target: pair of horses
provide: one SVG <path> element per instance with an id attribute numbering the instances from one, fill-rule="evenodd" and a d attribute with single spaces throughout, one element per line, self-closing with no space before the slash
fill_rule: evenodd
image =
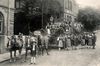
<path id="1" fill-rule="evenodd" d="M 17 37 L 13 35 L 13 36 L 10 37 L 12 38 L 8 38 L 7 49 L 9 50 L 10 54 L 10 62 L 12 62 L 14 60 L 15 63 L 16 60 L 16 52 L 18 49 L 20 58 L 21 56 L 21 54 L 23 46 L 23 41 L 21 37 L 20 39 L 20 36 Z M 14 58 L 13 57 L 13 50 L 14 52 Z"/>
<path id="2" fill-rule="evenodd" d="M 12 38 L 8 38 L 9 40 L 8 41 L 7 48 L 9 49 L 10 55 L 10 61 L 11 63 L 14 59 L 14 63 L 16 60 L 16 53 L 17 49 L 19 52 L 19 56 L 21 59 L 21 54 L 23 46 L 24 46 L 25 50 L 25 61 L 27 58 L 28 50 L 31 50 L 30 46 L 31 48 L 30 44 L 30 40 L 29 36 L 25 38 L 27 39 L 24 41 L 23 42 L 23 38 L 22 40 L 23 36 L 21 39 L 19 35 L 17 39 L 15 36 L 10 37 Z M 46 35 L 46 31 L 45 33 L 42 29 L 41 31 L 41 35 L 34 37 L 36 38 L 37 48 L 37 52 L 42 54 L 42 56 L 45 50 L 46 50 L 47 54 L 49 54 L 48 51 L 49 38 L 47 34 Z M 14 51 L 14 57 L 12 56 L 13 54 Z M 25 43 L 24 45 L 22 44 Z M 31 37 L 31 36 L 30 35 L 30 37 Z"/>

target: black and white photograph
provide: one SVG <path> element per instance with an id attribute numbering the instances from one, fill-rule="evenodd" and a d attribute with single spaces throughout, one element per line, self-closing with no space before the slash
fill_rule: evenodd
<path id="1" fill-rule="evenodd" d="M 100 66 L 100 40 L 99 42 L 100 36 L 100 0 L 0 0 L 0 66 Z"/>

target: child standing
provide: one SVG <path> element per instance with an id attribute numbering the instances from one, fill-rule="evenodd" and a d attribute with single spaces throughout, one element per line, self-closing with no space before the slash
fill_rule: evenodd
<path id="1" fill-rule="evenodd" d="M 31 44 L 31 64 L 34 64 L 32 63 L 36 64 L 36 52 L 37 42 L 35 38 L 36 37 L 31 37 L 30 46 Z"/>

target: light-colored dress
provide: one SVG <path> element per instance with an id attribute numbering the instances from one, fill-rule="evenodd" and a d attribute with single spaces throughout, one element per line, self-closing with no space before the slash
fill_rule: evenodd
<path id="1" fill-rule="evenodd" d="M 63 41 L 62 37 L 58 37 L 57 41 L 58 39 L 58 47 L 63 47 Z"/>

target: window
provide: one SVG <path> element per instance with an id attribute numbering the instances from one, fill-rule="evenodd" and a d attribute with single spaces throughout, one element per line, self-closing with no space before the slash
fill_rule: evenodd
<path id="1" fill-rule="evenodd" d="M 19 0 L 15 0 L 15 8 L 19 8 Z"/>
<path id="2" fill-rule="evenodd" d="M 68 0 L 68 10 L 71 10 L 72 12 L 72 1 Z"/>
<path id="3" fill-rule="evenodd" d="M 70 3 L 69 2 L 71 1 L 68 0 L 68 10 L 70 10 Z"/>
<path id="4" fill-rule="evenodd" d="M 72 3 L 73 2 L 69 1 L 69 8 L 72 12 Z"/>
<path id="5" fill-rule="evenodd" d="M 69 0 L 68 0 L 66 1 L 65 2 L 65 9 L 68 9 L 69 3 L 68 5 Z"/>
<path id="6" fill-rule="evenodd" d="M 15 0 L 15 8 L 21 8 L 22 6 L 22 0 Z"/>
<path id="7" fill-rule="evenodd" d="M 73 17 L 69 16 L 69 21 L 72 22 L 72 18 Z"/>
<path id="8" fill-rule="evenodd" d="M 2 33 L 3 25 L 4 19 L 2 13 L 0 11 L 0 33 Z"/>
<path id="9" fill-rule="evenodd" d="M 69 15 L 67 15 L 67 22 L 69 22 Z"/>
<path id="10" fill-rule="evenodd" d="M 70 24 L 72 21 L 72 17 L 69 15 L 67 15 L 67 22 Z"/>
<path id="11" fill-rule="evenodd" d="M 2 30 L 1 29 L 2 26 L 0 21 L 0 34 Z"/>
<path id="12" fill-rule="evenodd" d="M 67 21 L 67 14 L 65 14 L 65 21 Z"/>

